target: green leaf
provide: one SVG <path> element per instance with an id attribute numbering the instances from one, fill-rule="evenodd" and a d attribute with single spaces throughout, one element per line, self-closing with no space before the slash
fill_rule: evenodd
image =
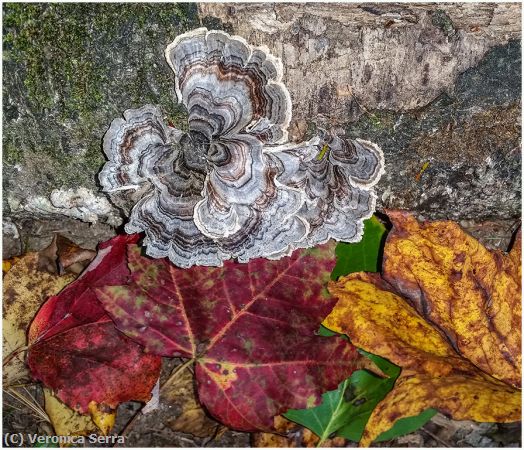
<path id="1" fill-rule="evenodd" d="M 389 377 L 396 379 L 400 374 L 401 368 L 390 362 L 388 360 L 377 355 L 372 354 L 362 349 L 358 349 L 358 352 L 363 355 L 369 359 L 385 374 Z M 336 333 L 325 327 L 323 327 L 331 333 Z"/>
<path id="2" fill-rule="evenodd" d="M 347 419 L 344 425 L 338 430 L 337 434 L 349 440 L 357 442 L 359 441 L 369 418 L 373 410 L 376 406 L 387 394 L 392 389 L 395 382 L 395 378 L 380 378 L 365 370 L 355 372 L 353 381 L 355 386 L 355 390 L 358 394 L 357 398 L 352 402 L 353 408 L 352 414 Z"/>
<path id="3" fill-rule="evenodd" d="M 325 337 L 328 337 L 337 336 L 335 335 L 344 336 L 332 331 L 323 325 L 321 324 L 318 331 L 316 333 L 317 335 Z"/>
<path id="4" fill-rule="evenodd" d="M 393 387 L 401 371 L 401 368 L 381 357 L 358 348 L 359 353 L 370 359 L 388 378 L 380 378 L 365 370 L 358 371 L 339 385 L 338 389 L 324 394 L 322 403 L 319 407 L 303 410 L 290 410 L 285 416 L 289 419 L 309 428 L 321 438 L 321 442 L 334 433 L 357 443 L 360 439 L 366 424 L 374 408 L 387 394 Z M 414 432 L 428 422 L 438 411 L 432 408 L 424 411 L 416 416 L 399 419 L 391 429 L 381 434 L 374 442 L 380 442 L 390 440 Z M 321 325 L 318 334 L 324 336 L 333 336 L 338 334 Z M 322 424 L 327 421 L 324 417 L 328 417 L 328 425 L 323 428 Z"/>
<path id="5" fill-rule="evenodd" d="M 320 437 L 321 443 L 334 433 L 358 443 L 371 413 L 380 400 L 392 389 L 400 369 L 386 360 L 374 355 L 367 354 L 379 366 L 384 373 L 396 375 L 389 378 L 381 378 L 365 370 L 356 371 L 347 379 L 340 384 L 337 389 L 323 394 L 321 404 L 316 407 L 300 410 L 289 410 L 284 416 L 288 419 L 298 423 L 308 428 Z"/>
<path id="6" fill-rule="evenodd" d="M 373 215 L 371 218 L 364 221 L 364 233 L 361 241 L 354 243 L 339 243 L 335 251 L 337 259 L 336 265 L 331 274 L 331 279 L 336 280 L 341 276 L 360 271 L 377 272 L 380 270 L 381 258 L 381 252 L 386 234 L 386 229 L 382 223 Z"/>
<path id="7" fill-rule="evenodd" d="M 427 423 L 438 411 L 432 408 L 430 408 L 415 416 L 403 418 L 396 421 L 391 429 L 379 435 L 375 442 L 380 442 L 388 440 L 411 433 L 415 431 Z"/>
<path id="8" fill-rule="evenodd" d="M 360 353 L 372 360 L 388 378 L 381 378 L 365 370 L 356 371 L 347 379 L 340 384 L 337 389 L 323 394 L 322 402 L 319 406 L 307 409 L 297 410 L 289 410 L 283 415 L 288 419 L 308 428 L 320 437 L 320 444 L 334 434 L 355 442 L 359 441 L 372 411 L 393 387 L 400 373 L 401 369 L 387 360 L 359 349 Z M 398 420 L 391 429 L 383 433 L 377 438 L 376 442 L 386 441 L 413 432 L 425 424 L 438 412 L 434 409 L 429 409 L 418 415 Z M 327 336 L 337 334 L 322 326 L 318 333 Z"/>

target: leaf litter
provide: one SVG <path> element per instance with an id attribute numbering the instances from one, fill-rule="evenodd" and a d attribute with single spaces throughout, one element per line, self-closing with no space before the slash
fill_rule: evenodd
<path id="1" fill-rule="evenodd" d="M 326 445 L 329 443 L 331 443 L 331 445 L 336 445 L 336 443 L 334 442 L 329 441 L 325 441 L 324 445 Z M 190 362 L 197 360 L 197 364 L 198 362 L 197 358 L 194 357 L 190 359 Z M 306 445 L 305 441 L 303 441 L 301 445 Z M 379 371 L 377 371 L 376 375 L 380 375 Z M 189 372 L 186 372 L 186 377 L 188 376 Z M 337 250 L 337 256 L 339 255 L 338 248 Z M 356 366 L 360 365 L 357 362 Z M 319 444 L 319 442 L 317 439 L 317 444 Z M 198 350 L 202 350 L 202 345 L 201 348 Z M 131 246 L 132 244 L 130 243 L 129 245 Z M 203 411 L 201 408 L 199 409 L 202 411 Z M 118 285 L 121 286 L 125 286 L 123 285 Z M 198 406 L 197 404 L 197 408 L 198 410 Z M 183 431 L 182 428 L 181 431 Z"/>

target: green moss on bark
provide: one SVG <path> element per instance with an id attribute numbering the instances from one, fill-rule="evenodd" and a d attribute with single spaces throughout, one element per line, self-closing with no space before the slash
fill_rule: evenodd
<path id="1" fill-rule="evenodd" d="M 171 121 L 183 124 L 186 113 L 176 102 L 173 86 L 173 76 L 163 57 L 163 48 L 179 34 L 197 26 L 196 4 L 26 4 L 14 3 L 3 5 L 4 93 L 4 162 L 8 167 L 5 187 L 21 196 L 38 185 L 47 195 L 53 188 L 86 186 L 96 188 L 95 176 L 105 159 L 100 147 L 103 135 L 113 119 L 120 116 L 123 110 L 151 103 L 161 106 Z M 34 179 L 35 174 L 26 169 L 29 160 L 40 160 L 39 180 Z"/>

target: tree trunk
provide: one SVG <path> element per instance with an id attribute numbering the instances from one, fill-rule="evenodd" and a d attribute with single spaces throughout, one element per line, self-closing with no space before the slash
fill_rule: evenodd
<path id="1" fill-rule="evenodd" d="M 122 219 L 100 191 L 96 176 L 104 161 L 100 143 L 111 122 L 125 110 L 151 103 L 161 107 L 170 121 L 180 128 L 186 123 L 186 113 L 175 101 L 173 76 L 163 57 L 164 48 L 180 33 L 203 25 L 241 35 L 252 44 L 265 45 L 283 62 L 285 82 L 293 100 L 292 140 L 309 138 L 319 126 L 378 143 L 385 152 L 387 172 L 377 187 L 379 208 L 405 208 L 429 218 L 476 219 L 508 219 L 520 216 L 520 112 L 521 108 L 520 3 L 483 4 L 324 4 L 180 4 L 8 4 L 4 5 L 3 127 L 4 245 L 6 256 L 46 245 L 56 230 L 85 245 L 110 236 Z"/>

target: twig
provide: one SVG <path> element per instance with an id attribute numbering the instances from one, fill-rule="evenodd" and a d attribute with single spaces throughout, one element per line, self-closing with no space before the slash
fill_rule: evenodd
<path id="1" fill-rule="evenodd" d="M 3 404 L 4 405 L 12 408 L 19 411 L 22 411 L 22 408 L 13 404 L 11 404 L 6 401 L 4 401 Z"/>
<path id="2" fill-rule="evenodd" d="M 204 442 L 202 446 L 205 447 L 206 447 L 217 438 L 219 432 L 221 428 L 221 425 L 217 424 L 214 431 L 213 435 L 208 439 L 205 441 Z"/>
<path id="3" fill-rule="evenodd" d="M 141 409 L 143 408 L 140 408 L 132 417 L 126 424 L 122 431 L 119 434 L 119 436 L 125 436 L 130 430 L 132 426 L 137 419 L 141 414 Z"/>
<path id="4" fill-rule="evenodd" d="M 34 382 L 29 382 L 25 383 L 21 383 L 11 384 L 4 386 L 4 391 L 5 389 L 14 388 L 27 387 L 27 386 L 31 387 L 32 386 L 36 386 L 40 383 Z"/>
<path id="5" fill-rule="evenodd" d="M 17 406 L 6 401 L 5 400 L 2 404 L 13 409 L 21 412 L 25 414 L 30 414 L 30 415 L 35 417 L 40 422 L 42 421 L 42 417 L 38 414 L 32 411 L 26 412 L 28 411 L 24 408 L 19 406 Z M 47 418 L 44 422 L 48 422 Z"/>
<path id="6" fill-rule="evenodd" d="M 189 439 L 184 437 L 185 436 L 177 436 L 178 439 L 187 443 L 192 444 L 193 444 L 194 446 L 195 442 Z"/>
<path id="7" fill-rule="evenodd" d="M 420 429 L 436 441 L 445 447 L 450 447 L 450 445 L 431 432 L 429 431 L 424 427 L 423 427 Z"/>
<path id="8" fill-rule="evenodd" d="M 4 366 L 10 362 L 15 356 L 27 350 L 28 348 L 28 346 L 21 346 L 23 347 L 18 347 L 18 348 L 14 350 L 6 356 L 3 360 L 3 366 Z"/>
<path id="9" fill-rule="evenodd" d="M 30 400 L 22 394 L 16 390 L 12 388 L 8 388 L 3 390 L 5 392 L 19 402 L 27 407 L 38 417 L 45 421 L 50 422 L 48 415 L 46 413 L 38 403 L 34 397 L 30 394 L 26 387 L 24 389 L 30 397 Z"/>

